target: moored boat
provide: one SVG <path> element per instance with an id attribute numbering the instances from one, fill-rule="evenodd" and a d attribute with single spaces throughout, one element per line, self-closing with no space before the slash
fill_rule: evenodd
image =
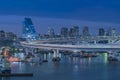
<path id="1" fill-rule="evenodd" d="M 118 59 L 114 57 L 110 56 L 108 57 L 108 61 L 118 61 Z"/>

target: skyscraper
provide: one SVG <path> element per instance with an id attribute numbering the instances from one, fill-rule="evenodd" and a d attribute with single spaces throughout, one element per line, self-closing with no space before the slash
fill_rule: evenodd
<path id="1" fill-rule="evenodd" d="M 104 28 L 99 28 L 99 36 L 105 36 L 105 32 Z"/>
<path id="2" fill-rule="evenodd" d="M 55 33 L 53 28 L 49 28 L 48 33 L 49 37 L 51 38 L 55 37 Z"/>
<path id="3" fill-rule="evenodd" d="M 116 33 L 116 29 L 114 28 L 109 28 L 107 34 L 107 36 L 116 36 L 117 34 Z"/>
<path id="4" fill-rule="evenodd" d="M 61 36 L 64 37 L 68 37 L 68 28 L 64 27 L 62 27 L 61 30 Z"/>
<path id="5" fill-rule="evenodd" d="M 31 18 L 24 18 L 23 27 L 23 38 L 28 39 L 26 40 L 30 39 L 28 40 L 34 40 L 38 39 L 38 36 L 36 32 L 33 24 L 31 20 Z"/>
<path id="6" fill-rule="evenodd" d="M 111 32 L 111 36 L 116 36 L 117 35 L 116 30 L 115 28 L 112 28 Z"/>
<path id="7" fill-rule="evenodd" d="M 70 37 L 75 37 L 79 36 L 79 27 L 77 26 L 75 26 L 71 28 L 70 29 L 69 33 Z"/>
<path id="8" fill-rule="evenodd" d="M 83 36 L 89 36 L 90 34 L 89 35 L 89 30 L 87 26 L 86 25 L 83 29 Z"/>
<path id="9" fill-rule="evenodd" d="M 74 28 L 74 35 L 75 37 L 79 36 L 79 27 L 77 26 L 72 27 Z"/>
<path id="10" fill-rule="evenodd" d="M 69 36 L 72 37 L 74 37 L 74 29 L 72 28 L 70 28 L 69 32 Z"/>
<path id="11" fill-rule="evenodd" d="M 5 38 L 5 31 L 1 30 L 0 33 L 0 39 L 3 38 Z"/>

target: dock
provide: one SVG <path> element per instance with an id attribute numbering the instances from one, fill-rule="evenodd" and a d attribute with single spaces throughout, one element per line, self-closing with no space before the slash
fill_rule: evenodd
<path id="1" fill-rule="evenodd" d="M 4 74 L 0 73 L 0 77 L 32 77 L 33 75 L 33 73 L 8 73 Z"/>

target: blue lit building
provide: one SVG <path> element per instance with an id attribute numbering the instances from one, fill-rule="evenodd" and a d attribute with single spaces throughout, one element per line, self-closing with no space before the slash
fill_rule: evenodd
<path id="1" fill-rule="evenodd" d="M 36 32 L 33 24 L 31 20 L 31 18 L 25 18 L 23 24 L 23 38 L 25 38 L 27 40 L 37 40 L 38 38 L 38 36 Z"/>

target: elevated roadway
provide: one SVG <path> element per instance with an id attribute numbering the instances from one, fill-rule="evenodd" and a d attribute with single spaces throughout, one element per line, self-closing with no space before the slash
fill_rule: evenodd
<path id="1" fill-rule="evenodd" d="M 102 50 L 100 51 L 104 50 L 102 51 L 107 50 L 120 50 L 120 45 L 118 44 L 81 44 L 77 45 L 67 44 L 44 44 L 32 42 L 21 42 L 21 44 L 23 47 L 34 48 L 48 49 L 52 49 L 65 50 Z"/>

